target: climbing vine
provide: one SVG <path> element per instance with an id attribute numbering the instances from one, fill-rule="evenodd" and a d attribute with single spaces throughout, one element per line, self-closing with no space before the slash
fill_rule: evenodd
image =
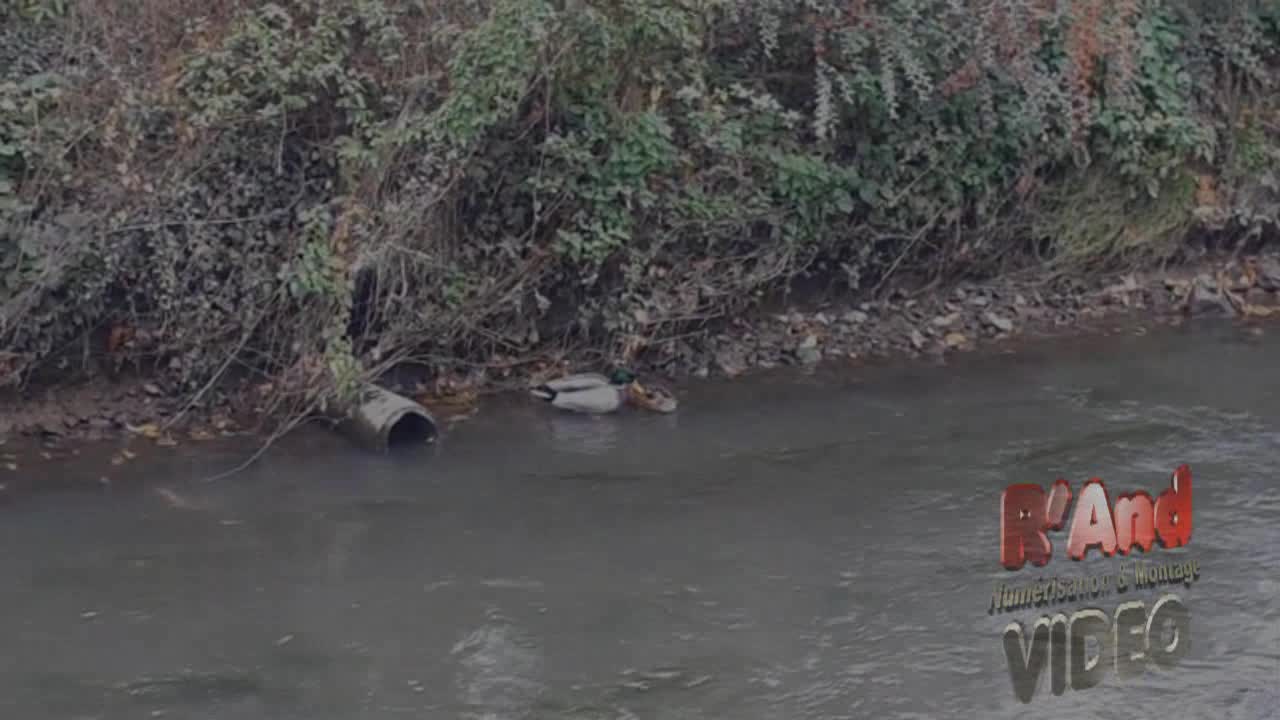
<path id="1" fill-rule="evenodd" d="M 135 0 L 128 8 L 76 0 L 8 0 L 0 5 L 0 355 L 5 383 L 20 384 L 40 372 L 92 371 L 105 356 L 193 391 L 233 372 L 313 403 L 328 403 L 397 361 L 499 363 L 560 347 L 593 348 L 610 357 L 659 356 L 710 322 L 731 316 L 806 273 L 825 272 L 857 289 L 873 285 L 892 267 L 940 275 L 989 271 L 1010 257 L 1113 258 L 1134 239 L 1185 230 L 1197 202 L 1187 188 L 1216 178 L 1222 213 L 1261 232 L 1274 232 L 1275 86 L 1280 59 L 1280 14 L 1271 3 L 1171 3 L 1154 0 L 747 0 L 556 2 L 540 0 L 288 0 L 260 3 Z M 1123 218 L 1120 226 L 1062 221 L 1072 217 Z"/>

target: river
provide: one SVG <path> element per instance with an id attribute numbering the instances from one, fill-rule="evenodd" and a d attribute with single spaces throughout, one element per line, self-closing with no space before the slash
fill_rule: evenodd
<path id="1" fill-rule="evenodd" d="M 598 419 L 563 416 L 518 400 L 493 404 L 430 447 L 386 457 L 363 455 L 323 432 L 300 432 L 237 476 L 201 481 L 243 458 L 245 447 L 196 446 L 140 456 L 128 470 L 141 481 L 94 489 L 66 481 L 6 506 L 0 530 L 0 634 L 7 646 L 0 670 L 0 717 L 19 719 L 380 720 L 394 718 L 590 719 L 1005 718 L 1275 718 L 1280 702 L 1280 332 L 1257 336 L 1222 324 L 1153 333 L 1045 343 L 1007 355 L 965 356 L 944 369 L 923 365 L 781 373 L 732 382 L 705 381 L 680 388 L 682 409 L 670 416 L 630 414 Z M 988 615 L 993 587 L 1004 581 L 1115 571 L 1118 558 L 1066 559 L 1062 532 L 1049 568 L 1011 573 L 998 565 L 1000 492 L 1008 483 L 1103 478 L 1112 494 L 1141 488 L 1158 495 L 1179 463 L 1189 463 L 1195 478 L 1194 535 L 1186 547 L 1148 552 L 1151 562 L 1196 561 L 1199 581 L 1092 602 L 1110 614 L 1119 602 L 1176 593 L 1191 614 L 1189 651 L 1179 664 L 1054 697 L 1045 688 L 1027 705 L 1015 698 L 1000 634 L 1011 620 L 1033 623 L 1040 610 Z M 51 481 L 100 471 L 87 457 L 45 469 Z"/>

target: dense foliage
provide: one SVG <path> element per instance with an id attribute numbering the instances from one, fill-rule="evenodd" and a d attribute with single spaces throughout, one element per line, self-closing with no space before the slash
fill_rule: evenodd
<path id="1" fill-rule="evenodd" d="M 1027 257 L 1090 263 L 1167 256 L 1196 228 L 1247 238 L 1275 231 L 1280 209 L 1280 3 L 1150 0 L 289 0 L 262 3 L 225 0 L 0 0 L 0 374 L 10 383 L 91 367 L 137 365 L 194 392 L 230 370 L 260 375 L 290 396 L 312 403 L 402 359 L 511 363 L 555 347 L 595 348 L 617 360 L 670 348 L 668 341 L 735 312 L 806 272 L 824 272 L 859 289 L 903 268 L 943 275 L 990 271 Z"/>

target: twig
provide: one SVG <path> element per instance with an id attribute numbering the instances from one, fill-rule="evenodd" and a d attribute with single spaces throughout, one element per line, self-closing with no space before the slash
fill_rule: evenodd
<path id="1" fill-rule="evenodd" d="M 933 172 L 937 167 L 936 163 L 924 169 L 916 178 L 912 180 L 905 186 L 892 198 L 888 200 L 888 207 L 895 207 L 918 182 Z"/>
<path id="2" fill-rule="evenodd" d="M 303 413 L 276 430 L 257 451 L 242 463 L 222 473 L 205 478 L 201 482 L 212 482 L 229 477 L 246 469 L 261 457 L 279 439 L 305 421 L 310 413 Z"/>
<path id="3" fill-rule="evenodd" d="M 215 384 L 223 375 L 240 353 L 265 315 L 265 312 L 258 314 L 257 318 L 245 331 L 236 347 L 228 353 L 223 363 L 202 388 L 191 397 L 187 404 L 166 423 L 163 429 L 168 429 L 181 420 L 190 410 Z"/>
<path id="4" fill-rule="evenodd" d="M 874 288 L 871 294 L 874 296 L 878 294 L 913 248 L 935 225 L 939 217 L 943 214 L 944 210 L 940 209 L 927 224 L 919 230 L 891 265 Z"/>
<path id="5" fill-rule="evenodd" d="M 222 218 L 211 220 L 161 221 L 139 224 L 112 229 L 104 232 L 107 236 L 140 230 L 154 230 L 166 227 L 197 227 L 241 224 L 245 224 L 286 214 L 290 209 L 278 209 L 252 216 L 232 218 Z"/>

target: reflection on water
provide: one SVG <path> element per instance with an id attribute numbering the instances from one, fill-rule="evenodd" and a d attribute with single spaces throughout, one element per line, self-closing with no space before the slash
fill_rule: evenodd
<path id="1" fill-rule="evenodd" d="M 28 719 L 173 717 L 224 720 L 438 718 L 997 718 L 1272 718 L 1280 698 L 1279 488 L 1273 476 L 1280 449 L 1280 340 L 1235 343 L 1231 328 L 1091 344 L 1066 343 L 1007 358 L 967 358 L 949 370 L 919 367 L 863 372 L 857 383 L 835 372 L 696 385 L 683 391 L 678 414 L 581 418 L 526 405 L 489 410 L 419 454 L 370 458 L 317 433 L 296 437 L 240 477 L 199 483 L 238 460 L 219 449 L 149 459 L 140 487 L 41 495 L 7 507 L 0 531 L 0 629 L 9 646 L 0 671 L 0 716 Z M 1151 668 L 1126 679 L 1110 673 L 1094 688 L 1052 696 L 1047 679 L 1030 705 L 1016 699 L 1001 636 L 1011 619 L 1031 628 L 1042 609 L 988 615 L 993 587 L 1049 577 L 1114 573 L 1120 561 L 1094 557 L 1076 564 L 1060 559 L 1066 533 L 1054 537 L 1056 558 L 1048 567 L 1009 573 L 998 566 L 998 494 L 1007 483 L 1102 477 L 1111 488 L 1159 491 L 1179 463 L 1190 463 L 1196 482 L 1195 533 L 1189 546 L 1141 558 L 1164 563 L 1199 561 L 1201 576 L 1192 587 L 1152 588 L 1052 608 L 1068 615 L 1090 604 L 1113 616 L 1119 602 L 1176 592 L 1191 616 L 1189 652 L 1174 669 Z"/>
<path id="2" fill-rule="evenodd" d="M 589 455 L 603 455 L 617 447 L 623 420 L 616 416 L 585 416 L 556 412 L 549 413 L 546 422 L 549 427 L 552 440 L 552 447 L 559 452 L 578 453 Z"/>

